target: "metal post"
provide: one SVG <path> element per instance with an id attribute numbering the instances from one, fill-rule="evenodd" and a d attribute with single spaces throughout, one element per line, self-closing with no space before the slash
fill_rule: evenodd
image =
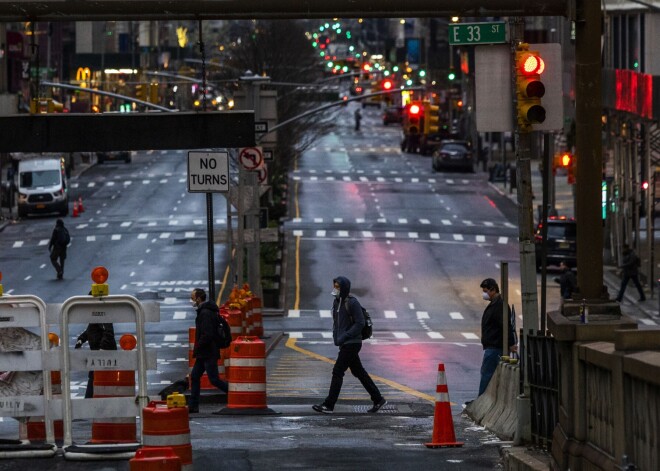
<path id="1" fill-rule="evenodd" d="M 549 147 L 550 135 L 546 132 L 544 135 L 544 149 L 542 165 L 543 171 L 542 200 L 542 213 L 541 218 L 542 238 L 541 265 L 542 269 L 541 274 L 541 301 L 540 330 L 545 333 L 546 325 L 547 291 L 547 225 L 549 205 L 549 183 L 551 179 L 552 172 L 550 168 L 550 151 Z"/>
<path id="2" fill-rule="evenodd" d="M 508 303 L 509 298 L 508 291 L 508 262 L 501 261 L 501 293 L 503 304 L 502 312 L 503 338 L 503 349 L 502 347 L 503 357 L 508 357 L 509 350 L 508 345 L 508 334 L 509 336 L 508 328 L 509 322 L 508 318 L 509 314 Z"/>

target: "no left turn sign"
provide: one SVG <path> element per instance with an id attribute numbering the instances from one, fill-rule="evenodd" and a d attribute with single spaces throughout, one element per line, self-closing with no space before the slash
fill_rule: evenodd
<path id="1" fill-rule="evenodd" d="M 246 148 L 241 148 L 239 154 L 239 161 L 242 166 L 247 170 L 254 170 L 261 166 L 263 162 L 263 152 L 262 147 L 248 147 Z"/>

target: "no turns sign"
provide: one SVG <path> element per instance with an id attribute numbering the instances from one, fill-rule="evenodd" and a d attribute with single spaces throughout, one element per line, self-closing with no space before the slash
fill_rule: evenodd
<path id="1" fill-rule="evenodd" d="M 192 151 L 188 153 L 188 192 L 203 192 L 207 193 L 216 192 L 228 192 L 229 188 L 229 161 L 227 152 L 196 152 Z"/>

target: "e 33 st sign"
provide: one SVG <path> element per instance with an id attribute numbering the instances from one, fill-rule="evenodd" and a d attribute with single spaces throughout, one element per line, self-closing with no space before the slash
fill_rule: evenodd
<path id="1" fill-rule="evenodd" d="M 192 151 L 188 153 L 188 192 L 202 192 L 206 193 L 223 192 L 228 192 L 229 188 L 229 165 L 227 152 L 194 152 Z"/>
<path id="2" fill-rule="evenodd" d="M 487 44 L 506 43 L 506 23 L 502 21 L 500 22 L 478 23 L 461 23 L 449 25 L 449 45 L 472 45 Z"/>

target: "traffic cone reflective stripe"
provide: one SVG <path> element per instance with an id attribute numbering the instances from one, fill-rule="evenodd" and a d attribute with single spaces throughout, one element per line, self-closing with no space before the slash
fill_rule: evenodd
<path id="1" fill-rule="evenodd" d="M 464 442 L 456 442 L 448 390 L 446 379 L 444 364 L 440 363 L 438 366 L 438 370 L 436 392 L 436 400 L 434 416 L 434 424 L 432 442 L 424 444 L 429 448 L 448 447 L 461 447 Z"/>

